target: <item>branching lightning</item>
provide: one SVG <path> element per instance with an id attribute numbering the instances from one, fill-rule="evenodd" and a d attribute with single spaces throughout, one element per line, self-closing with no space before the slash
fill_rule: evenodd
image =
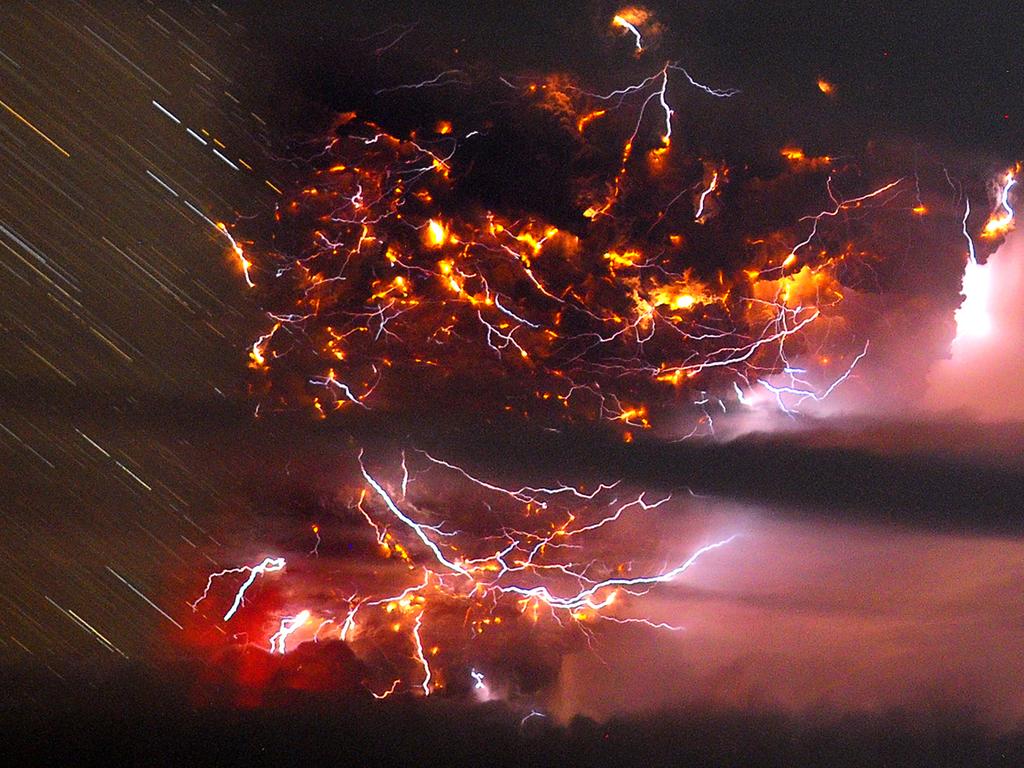
<path id="1" fill-rule="evenodd" d="M 245 594 L 259 576 L 283 570 L 286 564 L 284 558 L 278 557 L 267 557 L 259 564 L 252 566 L 244 566 L 226 569 L 209 575 L 203 594 L 190 604 L 194 612 L 198 608 L 198 604 L 207 598 L 212 587 L 214 579 L 233 574 L 247 573 L 246 578 L 239 587 L 231 605 L 223 617 L 223 621 L 229 621 L 244 603 Z"/>

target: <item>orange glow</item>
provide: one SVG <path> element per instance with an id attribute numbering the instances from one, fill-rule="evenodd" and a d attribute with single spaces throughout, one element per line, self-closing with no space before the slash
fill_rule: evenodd
<path id="1" fill-rule="evenodd" d="M 584 115 L 577 120 L 576 124 L 578 132 L 582 133 L 587 125 L 594 120 L 606 114 L 607 110 L 603 109 L 598 109 Z"/>
<path id="2" fill-rule="evenodd" d="M 1014 212 L 1009 202 L 1010 189 L 1016 184 L 1015 174 L 1019 171 L 1019 165 L 1006 172 L 1000 181 L 998 189 L 998 199 L 996 208 L 986 222 L 981 233 L 982 237 L 988 239 L 996 239 L 1005 235 L 1015 227 Z"/>
<path id="3" fill-rule="evenodd" d="M 619 10 L 613 17 L 610 24 L 612 28 L 621 30 L 625 33 L 633 36 L 635 47 L 635 55 L 639 56 L 644 50 L 641 28 L 651 20 L 651 13 L 645 9 L 637 6 L 630 6 Z"/>
<path id="4" fill-rule="evenodd" d="M 631 267 L 636 265 L 642 256 L 638 250 L 627 250 L 621 253 L 610 251 L 605 253 L 604 257 L 612 266 L 625 267 Z"/>
<path id="5" fill-rule="evenodd" d="M 275 324 L 269 332 L 256 340 L 251 347 L 249 354 L 250 361 L 249 366 L 254 369 L 263 369 L 266 365 L 266 360 L 265 356 L 267 347 L 270 343 L 274 335 L 281 326 L 280 322 Z"/>
<path id="6" fill-rule="evenodd" d="M 996 239 L 1006 234 L 1012 229 L 1013 223 L 1013 216 L 1003 213 L 993 214 L 986 223 L 981 233 L 983 238 Z"/>
<path id="7" fill-rule="evenodd" d="M 641 406 L 629 407 L 622 410 L 617 417 L 617 420 L 629 424 L 631 424 L 645 428 L 649 428 L 650 424 L 647 418 L 648 412 L 646 406 L 640 405 Z"/>
<path id="8" fill-rule="evenodd" d="M 443 224 L 434 219 L 430 219 L 425 230 L 424 237 L 424 242 L 428 247 L 435 248 L 440 248 L 445 242 L 447 238 L 447 231 Z"/>
<path id="9" fill-rule="evenodd" d="M 807 156 L 802 148 L 793 146 L 789 146 L 780 150 L 780 154 L 791 163 L 795 167 L 805 170 L 817 170 L 825 167 L 831 165 L 833 158 L 827 155 L 813 157 Z"/>
<path id="10" fill-rule="evenodd" d="M 761 280 L 753 284 L 753 295 L 758 299 L 779 301 L 790 307 L 802 306 L 807 307 L 824 305 L 842 299 L 838 284 L 829 266 L 817 269 L 805 264 L 798 270 L 776 280 Z"/>
<path id="11" fill-rule="evenodd" d="M 678 290 L 671 286 L 657 289 L 651 293 L 651 302 L 656 306 L 667 306 L 670 310 L 689 309 L 698 304 L 698 297 L 683 290 Z"/>
<path id="12" fill-rule="evenodd" d="M 817 86 L 820 92 L 831 97 L 835 92 L 835 86 L 830 82 L 820 77 L 817 81 Z"/>
<path id="13" fill-rule="evenodd" d="M 254 288 L 255 285 L 251 278 L 250 271 L 252 263 L 244 254 L 242 247 L 230 233 L 225 224 L 221 222 L 217 222 L 215 226 L 229 241 L 232 249 L 236 256 L 242 268 L 245 281 L 250 288 Z"/>
<path id="14" fill-rule="evenodd" d="M 808 237 L 808 218 L 832 227 L 832 213 L 799 217 L 779 230 L 753 233 L 741 242 L 751 263 L 721 268 L 713 261 L 719 235 L 712 219 L 728 210 L 730 183 L 747 184 L 749 169 L 739 167 L 735 183 L 726 164 L 711 157 L 683 157 L 684 144 L 669 153 L 673 90 L 668 65 L 647 79 L 648 116 L 633 110 L 639 122 L 611 120 L 612 101 L 598 101 L 566 75 L 544 76 L 525 86 L 512 84 L 526 107 L 554 114 L 582 146 L 602 132 L 587 126 L 608 115 L 601 129 L 620 130 L 618 161 L 603 177 L 591 169 L 574 183 L 565 230 L 523 210 L 510 215 L 472 203 L 463 209 L 450 162 L 412 136 L 401 140 L 366 122 L 348 137 L 332 133 L 320 171 L 281 202 L 282 228 L 306 226 L 305 253 L 285 273 L 277 251 L 258 274 L 296 277 L 295 305 L 273 307 L 290 331 L 257 341 L 249 362 L 274 383 L 289 372 L 274 362 L 308 339 L 326 365 L 338 365 L 339 377 L 319 377 L 294 397 L 323 416 L 351 403 L 372 410 L 377 382 L 408 366 L 456 375 L 470 355 L 529 377 L 529 402 L 501 402 L 497 406 L 530 419 L 541 408 L 575 416 L 577 409 L 610 422 L 648 427 L 647 402 L 653 410 L 660 390 L 673 386 L 686 398 L 700 386 L 711 388 L 745 368 L 756 368 L 758 377 L 777 367 L 781 337 L 800 331 L 796 308 L 807 318 L 822 301 L 836 303 L 841 297 L 827 267 L 835 257 L 821 249 L 822 238 Z M 798 146 L 782 147 L 779 174 L 830 167 L 831 157 L 813 157 Z M 390 557 L 405 561 L 408 554 L 383 537 L 380 546 Z M 661 210 L 645 194 L 652 185 L 659 187 Z M 450 129 L 449 120 L 430 124 L 438 135 Z M 647 16 L 616 14 L 631 23 Z M 836 204 L 856 207 L 864 197 Z M 382 400 L 392 394 L 384 387 L 377 391 Z"/>

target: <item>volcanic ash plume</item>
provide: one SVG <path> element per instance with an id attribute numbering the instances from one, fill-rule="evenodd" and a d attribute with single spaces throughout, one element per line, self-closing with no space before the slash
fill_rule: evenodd
<path id="1" fill-rule="evenodd" d="M 248 223 L 235 248 L 267 311 L 268 326 L 249 351 L 264 406 L 309 405 L 323 416 L 338 409 L 412 410 L 426 393 L 434 411 L 512 412 L 539 424 L 605 419 L 631 431 L 656 424 L 684 434 L 713 433 L 715 417 L 762 405 L 789 414 L 825 400 L 865 370 L 883 370 L 910 343 L 919 359 L 908 378 L 919 379 L 948 342 L 934 326 L 955 305 L 966 236 L 980 238 L 988 204 L 977 172 L 958 181 L 939 162 L 909 157 L 902 147 L 873 144 L 859 155 L 813 155 L 795 146 L 753 147 L 724 156 L 687 139 L 678 109 L 741 110 L 745 94 L 700 83 L 681 64 L 670 62 L 641 79 L 604 93 L 589 90 L 569 75 L 498 77 L 471 83 L 460 73 L 460 98 L 437 104 L 404 132 L 350 111 L 318 143 L 303 184 L 290 189 L 270 217 Z M 428 82 L 378 90 L 377 101 L 415 97 Z M 900 400 L 899 386 L 886 381 L 886 400 Z M 980 239 L 976 259 L 999 240 Z"/>
<path id="2" fill-rule="evenodd" d="M 308 406 L 321 417 L 366 411 L 399 412 L 439 426 L 454 415 L 486 424 L 509 414 L 528 429 L 557 429 L 574 422 L 610 422 L 629 440 L 652 425 L 675 438 L 714 434 L 716 422 L 761 409 L 785 415 L 834 402 L 894 408 L 920 397 L 926 372 L 950 347 L 948 320 L 968 292 L 957 318 L 962 334 L 976 328 L 979 278 L 1001 263 L 1005 249 L 983 266 L 1013 224 L 1011 190 L 1015 171 L 955 167 L 898 141 L 872 142 L 855 152 L 808 151 L 794 143 L 715 150 L 715 132 L 698 126 L 705 109 L 721 123 L 755 97 L 703 82 L 680 62 L 649 65 L 654 18 L 634 8 L 617 14 L 607 33 L 635 42 L 630 63 L 647 74 L 603 92 L 568 74 L 474 74 L 450 69 L 421 81 L 375 88 L 367 111 L 344 113 L 303 151 L 300 176 L 269 215 L 251 218 L 227 235 L 269 322 L 248 351 L 261 410 Z M 451 691 L 484 699 L 500 696 L 534 702 L 550 690 L 565 657 L 600 640 L 599 625 L 678 633 L 681 626 L 644 610 L 649 597 L 730 553 L 745 537 L 738 525 L 708 525 L 698 532 L 660 529 L 674 500 L 616 482 L 568 484 L 565 478 L 516 486 L 463 466 L 444 456 L 390 446 L 391 454 L 353 448 L 330 538 L 344 532 L 359 563 L 338 561 L 318 522 L 311 551 L 268 555 L 213 574 L 194 606 L 280 657 L 307 643 L 346 643 L 330 660 L 331 675 L 376 697 Z M 246 593 L 275 583 L 275 606 L 255 611 Z M 288 665 L 254 675 L 306 684 Z M 818 83 L 817 96 L 840 102 L 842 91 Z M 457 84 L 457 99 L 438 96 Z"/>

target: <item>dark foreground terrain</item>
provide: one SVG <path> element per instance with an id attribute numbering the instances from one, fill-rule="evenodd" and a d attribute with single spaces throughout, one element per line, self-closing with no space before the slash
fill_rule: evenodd
<path id="1" fill-rule="evenodd" d="M 1024 764 L 1024 733 L 997 734 L 980 725 L 969 713 L 936 711 L 928 715 L 895 713 L 867 716 L 796 718 L 746 712 L 677 711 L 599 722 L 580 716 L 563 726 L 541 716 L 525 720 L 503 703 L 472 705 L 438 697 L 427 700 L 395 697 L 382 703 L 361 698 L 288 693 L 268 705 L 253 709 L 195 703 L 178 682 L 128 672 L 117 680 L 74 686 L 38 684 L 24 696 L 11 695 L 25 680 L 9 681 L 0 720 L 5 753 L 19 765 L 72 765 L 199 766 L 203 765 L 516 766 L 772 766 L 1018 766 Z"/>

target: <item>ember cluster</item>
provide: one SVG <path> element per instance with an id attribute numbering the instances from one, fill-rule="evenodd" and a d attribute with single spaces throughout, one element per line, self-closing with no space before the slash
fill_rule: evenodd
<path id="1" fill-rule="evenodd" d="M 710 431 L 711 415 L 767 399 L 790 411 L 806 400 L 822 398 L 848 377 L 870 340 L 843 318 L 842 303 L 849 290 L 879 290 L 886 254 L 879 232 L 930 214 L 919 181 L 879 169 L 879 161 L 808 155 L 796 146 L 781 147 L 771 164 L 730 163 L 686 147 L 673 103 L 743 98 L 741 93 L 706 86 L 671 61 L 648 77 L 609 93 L 589 93 L 566 75 L 500 81 L 504 103 L 495 107 L 496 118 L 463 125 L 441 118 L 401 136 L 352 112 L 341 115 L 320 144 L 305 185 L 289 190 L 271 216 L 241 226 L 235 248 L 268 313 L 269 327 L 251 346 L 250 357 L 266 407 L 310 405 L 322 416 L 336 409 L 401 409 L 428 392 L 437 403 L 455 400 L 485 412 L 511 411 L 542 423 L 601 418 L 644 429 L 668 413 L 688 412 L 695 431 Z M 569 215 L 557 224 L 530 209 L 497 210 L 475 195 L 483 145 L 507 132 L 504 120 L 533 121 L 555 135 L 566 154 L 559 176 L 567 177 Z M 524 147 L 508 147 L 511 157 L 521 157 Z"/>

